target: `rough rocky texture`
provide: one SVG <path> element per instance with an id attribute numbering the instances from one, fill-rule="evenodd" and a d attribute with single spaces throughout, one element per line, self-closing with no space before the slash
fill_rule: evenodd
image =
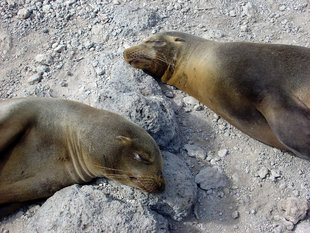
<path id="1" fill-rule="evenodd" d="M 306 222 L 303 222 L 297 225 L 297 226 L 295 230 L 296 233 L 310 233 L 310 222 L 308 221 L 304 221 Z"/>
<path id="2" fill-rule="evenodd" d="M 163 155 L 165 168 L 164 173 L 167 184 L 167 191 L 162 195 L 157 195 L 147 194 L 137 189 L 104 179 L 98 179 L 95 185 L 73 185 L 57 192 L 40 207 L 38 206 L 27 211 L 26 216 L 30 217 L 25 222 L 27 226 L 24 232 L 109 232 L 113 231 L 122 232 L 168 232 L 168 221 L 164 216 L 179 221 L 189 215 L 196 200 L 197 191 L 197 187 L 192 178 L 190 171 L 185 162 L 172 153 L 163 151 Z M 183 170 L 182 175 L 178 172 Z"/>
<path id="3" fill-rule="evenodd" d="M 164 174 L 167 184 L 167 188 L 164 194 L 160 195 L 149 195 L 137 189 L 122 185 L 116 182 L 103 180 L 97 182 L 105 194 L 120 200 L 124 202 L 128 201 L 142 203 L 151 209 L 165 216 L 168 216 L 175 220 L 180 220 L 189 215 L 196 200 L 197 191 L 197 187 L 185 162 L 172 153 L 163 150 L 164 166 Z M 183 174 L 179 174 L 181 170 Z"/>
<path id="4" fill-rule="evenodd" d="M 197 191 L 197 187 L 189 169 L 184 162 L 184 161 L 179 158 L 173 154 L 168 152 L 163 152 L 164 164 L 165 170 L 164 175 L 166 179 L 168 185 L 166 190 L 164 194 L 159 197 L 159 202 L 154 205 L 154 208 L 158 210 L 159 213 L 170 216 L 175 220 L 181 220 L 189 214 L 196 200 Z"/>
<path id="5" fill-rule="evenodd" d="M 102 108 L 110 109 L 132 120 L 145 129 L 151 134 L 160 146 L 165 147 L 172 141 L 176 142 L 178 134 L 178 129 L 174 113 L 171 109 L 170 104 L 166 98 L 163 95 L 156 81 L 149 77 L 143 79 L 130 67 L 123 61 L 121 60 L 112 65 L 111 75 L 104 81 L 102 93 L 100 96 L 100 103 L 102 103 Z"/>
<path id="6" fill-rule="evenodd" d="M 139 203 L 124 203 L 121 201 L 110 197 L 99 190 L 94 189 L 92 186 L 84 185 L 86 186 L 73 185 L 57 192 L 43 204 L 29 222 L 27 227 L 24 232 L 110 232 L 114 231 L 119 232 L 133 232 L 138 230 L 140 232 L 168 232 L 168 221 L 160 215 L 148 209 Z"/>
<path id="7" fill-rule="evenodd" d="M 212 189 L 216 189 L 221 187 L 225 187 L 227 183 L 227 180 L 225 176 L 222 172 L 218 167 L 206 167 L 197 174 L 195 178 L 195 182 L 198 184 L 201 189 L 207 190 Z"/>
<path id="8" fill-rule="evenodd" d="M 295 224 L 301 220 L 303 220 L 306 216 L 309 208 L 308 204 L 306 200 L 301 200 L 297 198 L 288 198 L 290 199 L 280 201 L 280 207 L 279 205 L 280 210 L 284 212 L 283 215 L 285 218 Z"/>
<path id="9" fill-rule="evenodd" d="M 308 0 L 254 1 L 229 0 L 193 1 L 143 0 L 139 1 L 95 0 L 43 0 L 0 0 L 0 99 L 33 95 L 76 100 L 100 108 L 105 108 L 118 112 L 148 130 L 164 150 L 175 154 L 163 153 L 165 161 L 165 175 L 168 182 L 167 193 L 158 196 L 146 194 L 137 190 L 102 178 L 89 185 L 70 187 L 61 191 L 47 201 L 42 207 L 38 204 L 28 206 L 0 221 L 0 232 L 23 232 L 26 227 L 30 231 L 41 228 L 47 229 L 56 222 L 54 232 L 96 232 L 101 230 L 125 232 L 160 231 L 181 232 L 263 232 L 306 232 L 309 228 L 309 213 L 303 218 L 306 213 L 305 205 L 310 201 L 310 169 L 309 162 L 262 144 L 246 136 L 193 98 L 172 87 L 157 82 L 142 72 L 133 69 L 123 62 L 122 55 L 124 49 L 141 41 L 156 32 L 168 30 L 176 30 L 219 41 L 244 41 L 270 43 L 283 43 L 310 47 L 310 4 Z M 207 167 L 211 169 L 219 167 L 228 182 L 222 187 L 203 190 L 193 182 L 197 174 Z M 106 210 L 114 222 L 107 226 L 103 217 Z M 68 230 L 62 224 L 69 221 L 73 228 Z M 55 210 L 46 209 L 46 204 L 59 207 Z M 71 219 L 63 218 L 61 210 Z M 77 205 L 84 208 L 70 208 Z M 132 228 L 134 222 L 138 228 Z M 283 208 L 279 203 L 286 203 Z"/>

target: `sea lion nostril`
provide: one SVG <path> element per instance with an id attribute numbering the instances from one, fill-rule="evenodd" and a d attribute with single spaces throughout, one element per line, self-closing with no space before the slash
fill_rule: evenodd
<path id="1" fill-rule="evenodd" d="M 166 186 L 165 183 L 160 183 L 162 184 L 158 187 L 158 191 L 161 192 L 165 191 Z"/>

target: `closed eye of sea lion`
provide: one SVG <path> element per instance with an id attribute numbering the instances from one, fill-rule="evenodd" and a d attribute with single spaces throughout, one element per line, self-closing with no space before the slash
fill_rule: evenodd
<path id="1" fill-rule="evenodd" d="M 0 215 L 10 213 L 4 207 L 10 206 L 2 204 L 9 203 L 17 206 L 22 202 L 48 197 L 60 189 L 71 184 L 88 182 L 97 177 L 106 177 L 130 186 L 137 187 L 146 192 L 157 193 L 163 192 L 165 188 L 165 181 L 163 177 L 163 165 L 160 151 L 154 140 L 140 127 L 118 115 L 104 110 L 96 109 L 81 103 L 66 100 L 30 97 L 30 98 L 13 99 L 0 101 Z M 3 208 L 1 213 L 1 204 Z"/>
<path id="2" fill-rule="evenodd" d="M 252 137 L 266 144 L 285 150 L 290 150 L 300 157 L 310 160 L 310 48 L 295 46 L 275 44 L 265 44 L 240 42 L 224 43 L 207 40 L 187 34 L 178 32 L 163 32 L 150 37 L 139 45 L 126 49 L 124 53 L 125 60 L 135 68 L 140 69 L 163 82 L 174 86 L 193 96 L 240 130 Z"/>

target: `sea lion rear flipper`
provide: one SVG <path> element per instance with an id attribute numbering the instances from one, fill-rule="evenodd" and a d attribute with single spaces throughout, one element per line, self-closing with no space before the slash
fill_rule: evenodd
<path id="1" fill-rule="evenodd" d="M 288 96 L 272 96 L 274 97 L 265 98 L 262 102 L 259 111 L 263 114 L 272 130 L 279 140 L 282 143 L 299 157 L 304 158 L 310 161 L 310 110 L 302 101 L 297 98 L 292 99 Z"/>

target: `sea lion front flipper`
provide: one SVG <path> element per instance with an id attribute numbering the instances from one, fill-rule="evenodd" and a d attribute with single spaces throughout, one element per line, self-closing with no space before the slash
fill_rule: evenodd
<path id="1" fill-rule="evenodd" d="M 26 132 L 29 119 L 26 114 L 23 115 L 17 112 L 11 111 L 10 110 L 6 108 L 2 108 L 0 111 L 0 157 L 6 153 L 3 152 L 10 149 L 10 147 L 14 146 L 14 142 L 17 140 Z M 3 107 L 1 105 L 3 103 L 0 103 L 0 108 Z"/>
<path id="2" fill-rule="evenodd" d="M 297 98 L 292 99 L 291 97 L 287 96 L 272 96 L 264 98 L 258 109 L 264 116 L 272 130 L 279 140 L 282 143 L 299 157 L 304 158 L 310 161 L 310 110 L 302 101 Z"/>

